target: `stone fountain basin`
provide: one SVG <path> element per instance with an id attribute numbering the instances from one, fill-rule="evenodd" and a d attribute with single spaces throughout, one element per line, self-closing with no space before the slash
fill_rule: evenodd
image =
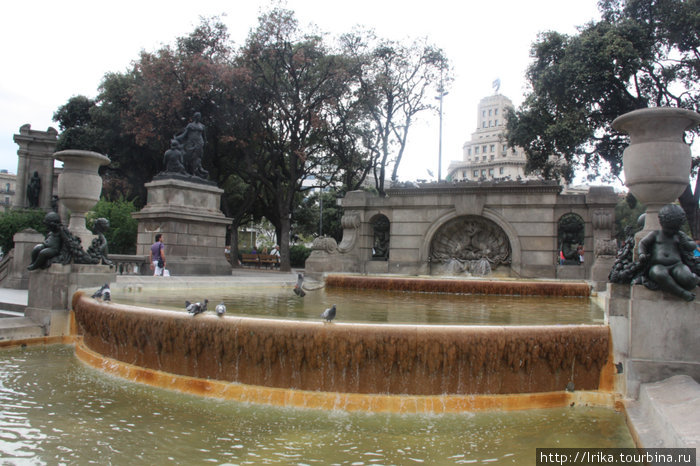
<path id="1" fill-rule="evenodd" d="M 464 396 L 529 394 L 529 398 L 541 396 L 549 400 L 537 406 L 548 406 L 555 391 L 556 404 L 569 403 L 570 395 L 563 390 L 571 383 L 576 390 L 605 390 L 611 388 L 608 381 L 610 336 L 608 327 L 603 325 L 508 326 L 414 325 L 331 323 L 227 316 L 220 318 L 210 313 L 194 317 L 182 312 L 100 302 L 78 292 L 73 297 L 73 307 L 82 341 L 77 352 L 81 358 L 103 368 L 121 364 L 126 365 L 122 371 L 138 373 L 137 380 L 184 377 L 186 388 L 201 385 L 201 392 L 212 391 L 212 382 L 249 387 L 239 399 L 276 403 L 274 399 L 282 398 L 285 405 L 297 393 L 305 393 L 303 405 L 309 403 L 309 396 L 337 399 L 339 394 L 345 394 L 344 408 L 355 395 L 413 397 L 433 397 L 429 411 L 452 396 L 457 410 L 467 409 Z M 497 398 L 486 405 L 506 407 L 509 402 Z M 313 402 L 314 406 L 327 407 L 327 402 Z M 265 392 L 263 396 L 252 396 L 251 391 Z"/>

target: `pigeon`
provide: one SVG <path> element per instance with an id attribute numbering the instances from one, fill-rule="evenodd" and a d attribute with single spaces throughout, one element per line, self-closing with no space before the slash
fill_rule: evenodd
<path id="1" fill-rule="evenodd" d="M 224 315 L 226 311 L 226 307 L 223 301 L 215 307 L 216 313 L 219 317 L 220 317 Z"/>
<path id="2" fill-rule="evenodd" d="M 334 303 L 331 308 L 326 309 L 320 316 L 326 320 L 326 322 L 330 322 L 335 318 L 336 314 L 336 306 Z"/>
<path id="3" fill-rule="evenodd" d="M 298 276 L 297 282 L 294 287 L 294 290 L 293 290 L 296 295 L 300 297 L 304 297 L 306 293 L 305 292 L 302 288 L 303 280 L 303 274 L 299 273 Z"/>
<path id="4" fill-rule="evenodd" d="M 110 301 L 111 299 L 111 291 L 108 283 L 106 283 L 96 291 L 92 296 L 92 298 L 99 298 L 103 300 L 104 301 Z"/>
<path id="5" fill-rule="evenodd" d="M 185 301 L 186 311 L 194 316 L 198 314 L 203 313 L 207 310 L 208 299 L 205 299 L 203 303 L 198 302 L 194 303 L 190 303 L 189 301 Z"/>

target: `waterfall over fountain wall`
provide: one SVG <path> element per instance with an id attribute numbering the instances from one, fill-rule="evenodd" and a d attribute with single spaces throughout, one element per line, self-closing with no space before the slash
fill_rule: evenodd
<path id="1" fill-rule="evenodd" d="M 561 391 L 572 381 L 577 390 L 593 390 L 599 387 L 602 368 L 607 362 L 610 339 L 608 327 L 592 325 L 499 327 L 346 324 L 229 317 L 219 318 L 213 315 L 191 316 L 183 312 L 165 311 L 97 302 L 77 292 L 73 300 L 73 307 L 86 347 L 100 355 L 140 367 L 179 375 L 259 386 L 312 391 L 369 394 L 442 395 L 449 394 L 504 394 Z"/>

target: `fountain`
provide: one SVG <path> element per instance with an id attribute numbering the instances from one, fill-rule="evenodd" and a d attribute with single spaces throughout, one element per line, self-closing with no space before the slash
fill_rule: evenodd
<path id="1" fill-rule="evenodd" d="M 584 324 L 557 326 L 546 325 L 500 326 L 347 323 L 232 316 L 221 318 L 207 314 L 194 318 L 181 312 L 99 302 L 79 293 L 74 296 L 73 307 L 83 338 L 75 351 L 82 360 L 125 377 L 165 387 L 266 404 L 350 410 L 433 413 L 485 409 L 499 406 L 503 409 L 519 409 L 584 402 L 612 406 L 611 385 L 610 343 L 608 326 Z M 519 295 L 545 293 L 563 296 L 588 296 L 591 287 L 580 283 L 502 281 L 469 281 L 341 276 L 328 276 L 326 287 L 340 286 L 463 292 L 496 291 Z M 568 384 L 576 387 L 576 393 L 564 391 Z"/>

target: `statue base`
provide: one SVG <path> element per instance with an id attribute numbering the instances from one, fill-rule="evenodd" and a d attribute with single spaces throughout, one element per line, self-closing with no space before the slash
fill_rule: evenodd
<path id="1" fill-rule="evenodd" d="M 87 288 L 96 290 L 106 283 L 114 283 L 116 279 L 116 272 L 113 266 L 101 265 L 67 264 L 69 265 L 53 264 L 48 268 L 29 272 L 29 284 L 28 301 L 25 316 L 42 326 L 47 336 L 58 336 L 70 334 L 70 323 L 69 312 L 72 306 L 72 296 L 77 290 Z"/>
<path id="2" fill-rule="evenodd" d="M 232 269 L 225 256 L 226 232 L 232 220 L 225 217 L 219 208 L 222 190 L 209 184 L 174 178 L 156 179 L 145 185 L 148 191 L 147 205 L 139 212 L 132 214 L 138 221 L 137 254 L 148 257 L 157 232 L 163 234 L 165 247 L 166 267 L 172 275 L 230 275 Z"/>
<path id="3" fill-rule="evenodd" d="M 698 301 L 687 302 L 668 293 L 650 290 L 641 285 L 609 284 L 607 302 L 609 324 L 612 336 L 614 363 L 622 363 L 621 371 L 618 375 L 619 391 L 629 398 L 637 399 L 641 384 L 664 380 L 674 375 L 688 375 L 700 383 L 700 341 L 697 337 L 697 330 L 700 325 L 700 305 Z"/>

